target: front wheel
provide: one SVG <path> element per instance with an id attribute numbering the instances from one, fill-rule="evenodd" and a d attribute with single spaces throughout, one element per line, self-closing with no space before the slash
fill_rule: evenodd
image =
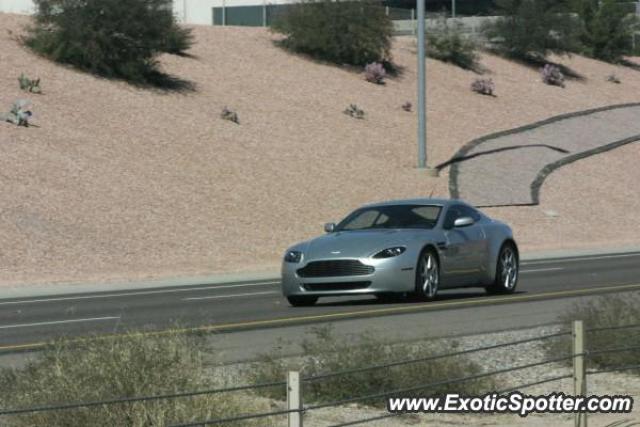
<path id="1" fill-rule="evenodd" d="M 505 243 L 502 247 L 499 253 L 497 262 L 495 279 L 494 283 L 487 288 L 488 293 L 493 294 L 510 294 L 514 292 L 517 285 L 519 269 L 519 260 L 517 250 L 513 243 Z"/>
<path id="2" fill-rule="evenodd" d="M 319 297 L 305 296 L 288 296 L 287 299 L 290 304 L 291 305 L 295 307 L 310 306 L 314 305 L 317 301 Z"/>
<path id="3" fill-rule="evenodd" d="M 418 263 L 416 273 L 416 288 L 415 293 L 418 298 L 422 300 L 430 301 L 434 300 L 437 294 L 438 290 L 440 276 L 440 272 L 438 259 L 435 253 L 432 249 L 427 249 L 421 253 Z"/>

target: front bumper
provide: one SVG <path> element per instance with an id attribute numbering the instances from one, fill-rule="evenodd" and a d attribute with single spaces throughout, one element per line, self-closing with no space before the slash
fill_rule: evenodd
<path id="1" fill-rule="evenodd" d="M 331 296 L 369 294 L 396 292 L 409 292 L 415 289 L 415 267 L 404 254 L 397 257 L 385 259 L 359 258 L 322 259 L 306 261 L 297 264 L 284 262 L 282 266 L 282 289 L 284 296 Z M 297 272 L 311 262 L 324 261 L 334 261 L 336 260 L 356 260 L 366 265 L 372 266 L 376 269 L 369 274 L 323 277 L 301 277 Z"/>

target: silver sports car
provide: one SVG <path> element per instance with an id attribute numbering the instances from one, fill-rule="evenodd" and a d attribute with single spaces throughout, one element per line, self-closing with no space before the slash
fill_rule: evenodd
<path id="1" fill-rule="evenodd" d="M 382 298 L 411 294 L 425 300 L 433 300 L 439 289 L 459 287 L 485 287 L 489 293 L 513 293 L 517 285 L 519 266 L 518 249 L 509 225 L 490 218 L 461 200 L 415 199 L 366 205 L 354 211 L 338 224 L 325 224 L 326 235 L 294 245 L 285 252 L 282 269 L 283 294 L 293 306 L 313 305 L 321 296 L 372 294 Z"/>

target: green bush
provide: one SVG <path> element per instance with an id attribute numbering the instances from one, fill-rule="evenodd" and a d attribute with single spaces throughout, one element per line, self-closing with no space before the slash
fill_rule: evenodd
<path id="1" fill-rule="evenodd" d="M 346 0 L 303 0 L 302 2 L 290 5 L 274 22 L 272 29 L 285 36 L 281 43 L 285 47 L 296 52 L 308 54 L 318 59 L 339 64 L 347 64 L 363 66 L 369 63 L 386 61 L 390 59 L 390 46 L 392 34 L 392 24 L 383 7 L 374 2 Z"/>
<path id="2" fill-rule="evenodd" d="M 387 392 L 480 373 L 481 367 L 464 356 L 457 356 L 338 376 L 304 383 L 304 397 L 307 402 L 328 402 L 379 393 Z M 301 375 L 308 376 L 360 368 L 404 360 L 422 358 L 451 351 L 446 347 L 438 345 L 421 346 L 408 344 L 386 345 L 371 334 L 365 334 L 356 339 L 337 339 L 329 327 L 313 328 L 312 337 L 304 340 L 302 344 L 303 349 Z M 281 359 L 277 354 L 264 355 L 255 365 L 251 375 L 252 380 L 258 382 L 280 381 L 285 377 L 287 370 L 300 367 L 299 362 Z M 471 381 L 448 385 L 443 385 L 423 390 L 425 394 L 438 394 L 450 392 L 472 395 L 480 395 L 496 389 L 496 384 L 488 377 Z M 261 392 L 272 398 L 283 399 L 284 395 L 278 389 L 261 389 Z M 385 398 L 362 403 L 378 406 L 384 406 Z"/>
<path id="3" fill-rule="evenodd" d="M 637 18 L 622 4 L 615 0 L 578 0 L 578 12 L 583 25 L 581 36 L 582 49 L 581 53 L 604 61 L 616 63 L 623 59 L 623 55 L 632 53 L 632 41 L 633 33 L 637 26 Z"/>
<path id="4" fill-rule="evenodd" d="M 166 33 L 165 42 L 165 46 L 163 50 L 166 53 L 182 56 L 186 56 L 188 51 L 194 43 L 194 37 L 190 29 L 177 25 L 173 25 L 171 29 Z"/>
<path id="5" fill-rule="evenodd" d="M 79 342 L 58 341 L 45 349 L 42 355 L 22 369 L 5 370 L 0 373 L 0 400 L 3 408 L 21 408 L 63 403 L 69 403 L 200 390 L 224 386 L 223 382 L 211 377 L 204 369 L 202 355 L 205 348 L 203 338 L 171 333 L 167 335 L 144 336 L 140 334 L 131 334 L 112 338 L 90 339 Z M 264 411 L 267 407 L 259 405 L 246 394 L 230 393 L 148 401 L 18 415 L 3 419 L 3 425 L 60 427 L 85 426 L 99 427 L 158 426 Z"/>
<path id="6" fill-rule="evenodd" d="M 549 53 L 564 54 L 575 51 L 578 47 L 579 23 L 571 13 L 569 0 L 496 0 L 498 14 L 502 16 L 492 23 L 485 26 L 484 30 L 485 34 L 497 52 L 509 57 L 529 61 L 542 61 Z"/>
<path id="7" fill-rule="evenodd" d="M 164 52 L 175 53 L 184 53 L 192 43 L 190 31 L 178 26 L 172 14 L 172 0 L 35 0 L 36 7 L 35 24 L 31 29 L 25 40 L 27 45 L 37 52 L 54 61 L 71 65 L 98 75 L 111 78 L 119 78 L 136 83 L 150 83 L 158 78 L 157 55 Z"/>
<path id="8" fill-rule="evenodd" d="M 427 56 L 445 62 L 451 63 L 464 69 L 475 70 L 478 68 L 478 56 L 476 52 L 477 47 L 475 42 L 471 39 L 464 36 L 461 30 L 461 24 L 452 28 L 443 20 L 442 24 L 436 29 L 429 31 L 426 36 L 427 41 L 426 48 Z"/>
<path id="9" fill-rule="evenodd" d="M 582 320 L 586 329 L 615 327 L 627 325 L 640 324 L 640 293 L 629 293 L 629 294 L 607 295 L 576 304 L 560 319 L 569 325 L 574 320 Z M 627 328 L 588 332 L 585 338 L 587 349 L 594 351 L 612 348 L 640 346 L 640 328 Z M 640 364 L 640 351 L 636 349 L 631 351 L 595 354 L 591 356 L 587 366 L 591 368 L 608 368 Z M 571 341 L 567 340 L 548 340 L 546 347 L 549 357 L 556 357 L 571 353 Z M 640 374 L 640 368 L 629 372 Z"/>

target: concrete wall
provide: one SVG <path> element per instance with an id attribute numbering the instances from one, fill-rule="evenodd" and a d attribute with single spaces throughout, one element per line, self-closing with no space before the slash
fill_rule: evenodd
<path id="1" fill-rule="evenodd" d="M 463 18 L 447 18 L 447 24 L 451 27 L 460 25 L 461 31 L 471 37 L 479 38 L 482 26 L 486 23 L 496 19 L 496 17 L 465 17 Z M 393 21 L 395 33 L 399 35 L 413 35 L 417 26 L 417 20 L 396 20 Z M 437 19 L 426 19 L 425 22 L 426 31 L 436 31 L 442 25 L 442 21 Z"/>
<path id="2" fill-rule="evenodd" d="M 191 24 L 212 25 L 212 9 L 215 7 L 230 6 L 263 5 L 263 0 L 173 0 L 173 12 L 180 22 Z M 34 12 L 35 8 L 32 0 L 0 0 L 0 12 L 22 14 L 30 14 Z M 287 3 L 289 0 L 269 0 L 266 4 L 276 4 Z"/>
<path id="3" fill-rule="evenodd" d="M 0 0 L 0 12 L 22 14 L 30 14 L 34 12 L 35 8 L 32 0 Z"/>
<path id="4" fill-rule="evenodd" d="M 221 0 L 174 0 L 174 13 L 179 22 L 191 24 L 211 25 L 212 21 L 212 8 L 223 1 Z"/>

